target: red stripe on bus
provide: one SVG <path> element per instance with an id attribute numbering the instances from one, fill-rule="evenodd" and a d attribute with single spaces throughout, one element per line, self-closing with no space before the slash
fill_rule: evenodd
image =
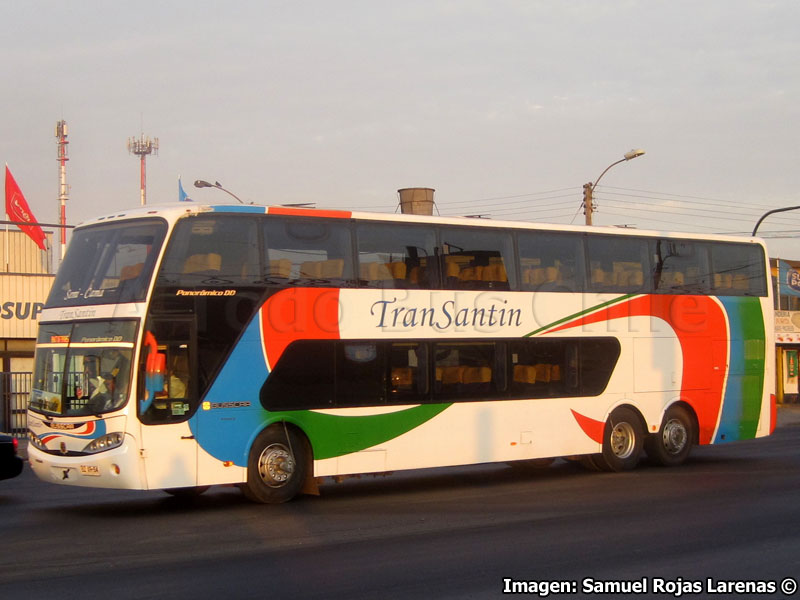
<path id="1" fill-rule="evenodd" d="M 340 339 L 339 324 L 339 289 L 329 288 L 292 288 L 282 290 L 269 298 L 261 307 L 261 316 L 262 338 L 270 370 L 272 370 L 287 346 L 296 340 L 305 339 L 313 340 L 330 339 Z M 308 365 L 312 370 L 315 365 Z"/>
<path id="2" fill-rule="evenodd" d="M 323 217 L 348 219 L 352 217 L 352 212 L 348 211 L 330 210 L 305 209 L 301 208 L 278 207 L 268 207 L 268 214 L 273 215 L 296 216 L 302 216 Z"/>
<path id="3" fill-rule="evenodd" d="M 588 437 L 599 444 L 602 444 L 604 435 L 605 423 L 591 418 L 581 414 L 572 409 L 570 410 L 577 422 Z"/>
<path id="4" fill-rule="evenodd" d="M 699 440 L 702 445 L 711 443 L 719 415 L 722 407 L 726 369 L 728 361 L 727 332 L 727 321 L 723 308 L 710 297 L 694 296 L 645 295 L 609 306 L 597 312 L 584 315 L 544 333 L 551 333 L 601 322 L 638 316 L 648 316 L 660 318 L 671 326 L 679 341 L 683 357 L 683 372 L 681 386 L 681 398 L 689 403 L 695 411 L 699 425 Z"/>

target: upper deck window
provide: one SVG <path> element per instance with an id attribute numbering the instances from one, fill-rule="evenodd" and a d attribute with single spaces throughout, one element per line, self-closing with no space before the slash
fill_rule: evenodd
<path id="1" fill-rule="evenodd" d="M 263 223 L 263 229 L 265 240 L 265 265 L 267 282 L 280 285 L 326 287 L 354 287 L 350 225 L 340 220 L 294 219 L 266 218 Z"/>
<path id="2" fill-rule="evenodd" d="M 680 294 L 707 294 L 711 292 L 712 274 L 709 264 L 709 243 L 691 240 L 659 239 L 651 242 L 652 246 L 651 254 L 654 267 L 653 282 L 655 291 L 659 293 Z"/>
<path id="3" fill-rule="evenodd" d="M 508 290 L 516 287 L 512 236 L 507 232 L 480 228 L 452 227 L 443 228 L 441 230 L 444 263 L 443 279 L 446 289 L 493 290 Z"/>
<path id="4" fill-rule="evenodd" d="M 418 288 L 427 289 L 439 287 L 438 264 L 435 254 L 436 232 L 432 226 L 404 225 L 393 223 L 358 223 L 357 231 L 358 243 L 359 278 L 361 287 L 402 288 Z"/>
<path id="5" fill-rule="evenodd" d="M 651 268 L 649 263 L 647 241 L 642 238 L 615 236 L 594 235 L 587 238 L 588 271 L 589 290 L 600 292 L 627 293 L 642 293 L 651 291 Z"/>
<path id="6" fill-rule="evenodd" d="M 521 276 L 521 289 L 526 291 L 557 292 L 580 292 L 583 288 L 583 270 L 584 256 L 581 236 L 569 233 L 534 231 L 520 231 L 518 235 L 519 257 Z"/>
<path id="7" fill-rule="evenodd" d="M 160 285 L 211 288 L 259 284 L 262 278 L 259 256 L 258 230 L 256 221 L 251 218 L 237 215 L 203 215 L 183 218 L 177 223 L 158 276 Z"/>
<path id="8" fill-rule="evenodd" d="M 767 295 L 765 274 L 764 269 L 765 263 L 763 251 L 760 246 L 755 245 L 733 244 L 720 243 L 712 246 L 712 254 L 713 276 L 712 285 L 715 294 L 722 295 L 763 296 Z"/>
<path id="9" fill-rule="evenodd" d="M 61 265 L 47 301 L 47 307 L 89 305 L 145 301 L 154 265 L 166 232 L 166 223 L 158 218 L 91 226 L 75 230 L 64 260 Z"/>

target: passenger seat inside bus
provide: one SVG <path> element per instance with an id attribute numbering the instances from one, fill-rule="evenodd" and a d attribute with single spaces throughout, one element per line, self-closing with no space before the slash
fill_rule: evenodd
<path id="1" fill-rule="evenodd" d="M 123 281 L 134 279 L 138 277 L 143 269 L 144 263 L 140 262 L 132 265 L 128 265 L 122 268 L 120 272 L 120 283 L 125 282 Z"/>
<path id="2" fill-rule="evenodd" d="M 184 263 L 183 270 L 183 274 L 219 274 L 221 267 L 221 258 L 220 254 L 214 253 L 208 253 L 206 254 L 195 254 L 188 257 Z"/>

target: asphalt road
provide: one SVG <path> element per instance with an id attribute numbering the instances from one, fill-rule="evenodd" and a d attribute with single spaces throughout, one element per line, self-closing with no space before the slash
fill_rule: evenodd
<path id="1" fill-rule="evenodd" d="M 187 503 L 158 492 L 107 491 L 56 486 L 38 481 L 27 467 L 22 476 L 0 483 L 0 598 L 345 598 L 501 598 L 505 586 L 527 586 L 525 596 L 541 597 L 545 580 L 565 587 L 566 593 L 550 594 L 550 598 L 577 598 L 594 585 L 610 591 L 605 597 L 616 598 L 623 579 L 648 592 L 625 597 L 749 598 L 757 595 L 727 593 L 731 581 L 751 581 L 777 592 L 765 597 L 784 598 L 780 582 L 800 579 L 800 409 L 782 410 L 781 425 L 771 438 L 696 449 L 687 465 L 670 470 L 646 465 L 624 474 L 592 473 L 563 460 L 545 470 L 511 468 L 505 465 L 429 470 L 326 484 L 320 497 L 308 497 L 277 507 L 247 503 L 236 488 L 217 488 Z"/>

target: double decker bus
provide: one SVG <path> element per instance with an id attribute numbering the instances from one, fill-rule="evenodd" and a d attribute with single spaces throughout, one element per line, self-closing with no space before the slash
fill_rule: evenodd
<path id="1" fill-rule="evenodd" d="M 302 493 L 316 493 L 321 478 L 455 465 L 576 458 L 592 469 L 618 471 L 635 468 L 645 452 L 651 462 L 673 466 L 685 461 L 693 446 L 768 436 L 775 427 L 773 311 L 766 248 L 758 239 L 431 217 L 241 205 L 181 205 L 134 209 L 77 226 L 41 316 L 28 418 L 30 464 L 40 479 L 71 485 L 197 493 L 212 485 L 239 485 L 248 498 L 264 503 L 282 502 Z"/>

